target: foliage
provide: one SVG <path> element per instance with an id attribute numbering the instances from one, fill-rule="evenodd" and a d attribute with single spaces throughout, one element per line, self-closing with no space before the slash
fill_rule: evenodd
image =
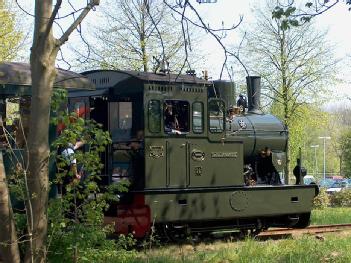
<path id="1" fill-rule="evenodd" d="M 342 189 L 341 191 L 333 193 L 330 198 L 331 200 L 331 204 L 332 206 L 347 207 L 351 207 L 351 189 Z"/>
<path id="2" fill-rule="evenodd" d="M 113 232 L 112 226 L 104 226 L 103 222 L 104 212 L 108 207 L 108 201 L 118 201 L 114 190 L 127 191 L 127 185 L 113 185 L 102 192 L 98 184 L 100 171 L 102 167 L 99 154 L 105 151 L 105 146 L 110 142 L 109 133 L 102 130 L 100 125 L 92 120 L 86 120 L 76 112 L 69 113 L 61 106 L 66 97 L 64 91 L 57 91 L 54 96 L 53 105 L 53 111 L 57 116 L 51 120 L 55 124 L 64 124 L 65 128 L 52 145 L 52 154 L 56 156 L 58 171 L 56 179 L 52 182 L 54 186 L 64 184 L 66 191 L 60 198 L 50 200 L 48 213 L 49 217 L 49 261 L 54 262 L 70 261 L 73 257 L 75 262 L 109 262 L 114 261 L 122 262 L 133 256 L 133 252 L 129 252 L 125 249 L 133 240 L 129 238 L 119 240 L 119 244 L 112 240 L 108 240 L 107 236 Z M 80 181 L 76 179 L 75 175 L 65 169 L 69 164 L 67 158 L 62 158 L 59 148 L 66 148 L 69 143 L 73 144 L 79 140 L 84 142 L 84 151 L 76 150 L 73 156 L 85 174 Z"/>
<path id="3" fill-rule="evenodd" d="M 81 218 L 79 223 L 75 224 L 69 219 L 65 217 L 67 210 L 63 205 L 62 199 L 55 199 L 50 202 L 49 211 L 50 224 L 49 233 L 49 262 L 71 262 L 73 257 L 75 262 L 125 262 L 134 257 L 134 251 L 127 249 L 134 244 L 134 240 L 130 237 L 122 237 L 116 241 L 107 237 L 113 232 L 111 226 L 103 226 L 103 202 L 92 201 L 87 205 L 83 205 L 82 209 L 85 214 L 85 219 Z"/>
<path id="4" fill-rule="evenodd" d="M 299 156 L 299 149 L 302 148 L 303 165 L 307 170 L 310 174 L 315 168 L 314 155 L 310 151 L 309 146 L 316 143 L 315 139 L 323 133 L 328 123 L 329 118 L 329 114 L 323 111 L 314 105 L 307 105 L 307 104 L 298 108 L 293 116 L 289 119 L 288 123 L 289 131 L 289 137 L 290 167 L 291 171 L 295 167 L 296 163 L 295 161 Z M 278 104 L 273 102 L 271 109 L 272 114 L 277 116 L 282 119 L 283 111 L 282 106 Z M 304 158 L 309 157 L 311 158 Z"/>
<path id="5" fill-rule="evenodd" d="M 316 209 L 323 209 L 327 208 L 330 204 L 330 199 L 328 194 L 325 189 L 320 189 L 320 191 L 318 195 L 314 198 L 313 203 L 313 207 Z"/>
<path id="6" fill-rule="evenodd" d="M 312 210 L 311 217 L 311 224 L 313 225 L 332 224 L 336 224 L 351 223 L 350 212 L 351 214 L 351 208 L 347 207 L 327 207 L 329 208 L 321 209 L 316 209 Z"/>
<path id="7" fill-rule="evenodd" d="M 11 12 L 8 8 L 7 1 L 0 1 L 0 61 L 10 61 L 16 58 L 23 35 L 16 27 L 15 14 Z"/>
<path id="8" fill-rule="evenodd" d="M 184 45 L 183 33 L 179 23 L 172 15 L 170 9 L 164 4 L 162 0 L 150 1 L 128 0 L 108 0 L 101 8 L 103 15 L 99 24 L 92 25 L 93 29 L 92 37 L 94 44 L 94 50 L 88 59 L 91 69 L 91 65 L 106 69 L 127 69 L 147 71 L 156 70 L 157 63 L 156 58 L 160 63 L 163 59 L 170 62 L 172 70 L 177 70 L 183 62 L 184 58 Z M 189 45 L 194 45 L 195 39 L 192 34 L 196 31 L 192 28 L 191 32 L 188 36 Z M 80 57 L 82 56 L 80 50 L 76 50 Z M 110 8 L 117 6 L 119 8 Z"/>
<path id="9" fill-rule="evenodd" d="M 336 81 L 336 70 L 337 62 L 334 58 L 331 46 L 326 41 L 326 32 L 319 32 L 311 22 L 300 27 L 295 27 L 288 29 L 281 29 L 282 19 L 272 18 L 271 11 L 276 2 L 267 0 L 264 7 L 256 11 L 256 21 L 245 32 L 242 55 L 244 63 L 248 66 L 251 75 L 256 74 L 262 76 L 262 87 L 263 101 L 271 112 L 279 116 L 283 123 L 290 129 L 290 139 L 287 154 L 287 163 L 290 170 L 294 165 L 299 149 L 302 145 L 302 138 L 305 134 L 310 120 L 314 122 L 310 127 L 316 127 L 317 117 L 313 114 L 323 115 L 322 111 L 317 106 L 325 100 L 329 85 Z M 287 11 L 292 14 L 293 9 Z M 289 173 L 289 168 L 284 172 Z M 326 120 L 322 117 L 322 123 Z"/>
<path id="10" fill-rule="evenodd" d="M 241 242 L 217 242 L 209 244 L 199 244 L 195 246 L 189 245 L 183 245 L 173 246 L 163 249 L 154 250 L 146 255 L 139 254 L 139 258 L 130 262 L 146 262 L 151 263 L 158 262 L 162 262 L 166 263 L 171 262 L 203 263 L 236 262 L 246 263 L 257 262 L 312 262 L 349 262 L 351 258 L 351 237 L 348 233 L 340 237 L 340 234 L 326 234 L 322 240 L 318 239 L 313 236 L 302 236 L 291 239 L 277 240 L 269 240 L 262 242 L 252 239 L 247 239 Z"/>
<path id="11" fill-rule="evenodd" d="M 343 172 L 346 177 L 350 177 L 351 175 L 351 130 L 349 129 L 342 134 L 339 140 L 341 151 L 342 160 L 343 160 L 342 164 L 342 168 Z"/>
<path id="12" fill-rule="evenodd" d="M 61 172 L 56 173 L 56 177 L 51 183 L 51 187 L 55 189 L 64 182 L 70 182 L 66 187 L 67 193 L 50 200 L 48 210 L 49 223 L 48 240 L 48 255 L 50 262 L 73 262 L 99 262 L 124 262 L 133 257 L 135 252 L 127 250 L 135 243 L 131 237 L 121 237 L 116 240 L 109 240 L 108 237 L 114 230 L 112 226 L 103 224 L 104 212 L 108 207 L 108 201 L 117 201 L 116 192 L 128 191 L 128 184 L 123 182 L 109 186 L 102 191 L 98 184 L 101 167 L 99 154 L 105 151 L 105 146 L 110 142 L 109 133 L 102 130 L 100 125 L 91 120 L 86 120 L 74 112 L 68 112 L 66 108 L 67 102 L 67 92 L 57 88 L 53 94 L 52 105 L 53 116 L 50 121 L 56 126 L 64 124 L 65 128 L 53 143 L 51 149 L 52 161 L 56 159 L 57 168 L 61 168 Z M 29 229 L 27 214 L 21 213 L 29 199 L 26 184 L 26 169 L 18 162 L 8 175 L 10 192 L 13 197 L 12 203 L 17 207 L 15 215 L 17 235 L 20 236 L 20 250 L 24 255 L 27 242 Z M 78 139 L 84 142 L 85 151 L 77 151 L 73 156 L 84 170 L 83 180 L 74 179 L 76 175 L 64 170 L 69 165 L 66 159 L 61 157 L 57 149 L 66 147 L 68 143 L 75 143 Z"/>
<path id="13" fill-rule="evenodd" d="M 273 18 L 282 20 L 281 28 L 285 30 L 294 27 L 300 26 L 305 23 L 310 22 L 313 17 L 320 15 L 332 8 L 339 3 L 339 0 L 310 1 L 306 0 L 304 6 L 300 8 L 296 8 L 294 1 L 286 1 L 286 3 L 279 2 L 272 12 L 272 16 Z M 346 5 L 351 5 L 351 0 L 345 0 Z M 349 12 L 351 9 L 349 6 Z"/>
<path id="14" fill-rule="evenodd" d="M 272 19 L 268 14 L 273 3 L 268 0 L 265 7 L 258 11 L 256 15 L 256 21 L 246 30 L 245 41 L 243 44 L 245 56 L 244 61 L 249 67 L 250 71 L 255 74 L 262 76 L 262 81 L 264 100 L 265 103 L 273 102 L 282 107 L 283 121 L 286 122 L 298 112 L 295 113 L 300 106 L 307 106 L 314 103 L 320 104 L 328 93 L 327 87 L 336 81 L 336 70 L 337 62 L 334 58 L 332 48 L 326 40 L 326 32 L 319 32 L 311 22 L 301 27 L 284 30 L 278 29 L 281 21 L 276 19 Z"/>
<path id="15" fill-rule="evenodd" d="M 311 18 L 310 16 L 303 16 L 299 19 L 298 19 L 293 16 L 297 8 L 293 6 L 289 6 L 285 8 L 278 6 L 276 6 L 274 10 L 272 12 L 272 17 L 281 20 L 281 26 L 280 24 L 281 29 L 286 30 L 290 28 L 291 26 L 294 27 L 299 26 L 306 22 L 310 22 Z M 309 2 L 305 6 L 309 7 L 313 4 Z"/>

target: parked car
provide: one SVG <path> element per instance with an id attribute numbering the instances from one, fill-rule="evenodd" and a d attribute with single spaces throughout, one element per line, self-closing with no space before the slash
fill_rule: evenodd
<path id="1" fill-rule="evenodd" d="M 304 176 L 303 180 L 305 185 L 314 184 L 316 183 L 316 181 L 314 177 L 315 176 L 307 175 L 305 176 Z"/>
<path id="2" fill-rule="evenodd" d="M 332 194 L 336 192 L 340 192 L 342 190 L 347 188 L 351 188 L 351 184 L 350 184 L 349 180 L 345 179 L 347 180 L 338 181 L 334 182 L 331 186 L 331 187 L 326 190 L 327 193 Z"/>
<path id="3" fill-rule="evenodd" d="M 327 189 L 331 187 L 336 181 L 332 179 L 328 178 L 324 179 L 322 179 L 319 183 L 319 187 L 321 188 L 325 188 Z"/>

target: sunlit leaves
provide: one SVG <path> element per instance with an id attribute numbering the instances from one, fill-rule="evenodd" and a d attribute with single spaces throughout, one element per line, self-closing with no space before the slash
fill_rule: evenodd
<path id="1" fill-rule="evenodd" d="M 7 9 L 6 2 L 0 1 L 0 61 L 9 61 L 13 60 L 17 56 L 19 45 L 23 37 L 23 33 L 16 28 L 15 19 L 15 15 Z"/>

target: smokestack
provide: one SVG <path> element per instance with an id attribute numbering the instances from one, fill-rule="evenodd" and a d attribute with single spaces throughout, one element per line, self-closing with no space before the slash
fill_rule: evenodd
<path id="1" fill-rule="evenodd" d="M 248 112 L 252 113 L 261 114 L 263 113 L 260 109 L 260 105 L 261 85 L 261 77 L 259 76 L 248 76 L 246 77 L 247 87 L 248 107 Z"/>
<path id="2" fill-rule="evenodd" d="M 225 80 L 214 80 L 213 83 L 216 90 L 217 96 L 219 93 L 220 98 L 224 100 L 228 109 L 230 106 L 234 106 L 236 105 L 235 96 L 235 86 L 234 82 L 229 81 Z"/>

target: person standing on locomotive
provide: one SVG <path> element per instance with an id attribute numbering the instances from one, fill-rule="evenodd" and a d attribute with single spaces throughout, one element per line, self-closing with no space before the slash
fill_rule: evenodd
<path id="1" fill-rule="evenodd" d="M 276 169 L 273 164 L 272 157 L 272 152 L 270 148 L 269 147 L 265 147 L 265 149 L 260 151 L 259 155 L 256 161 L 256 165 L 257 183 L 262 184 L 281 184 L 280 178 L 278 173 Z"/>
<path id="2" fill-rule="evenodd" d="M 240 94 L 239 97 L 239 99 L 237 101 L 237 105 L 241 110 L 242 113 L 245 113 L 245 109 L 248 107 L 246 97 L 244 95 Z"/>
<path id="3" fill-rule="evenodd" d="M 164 119 L 165 131 L 169 133 L 172 132 L 174 132 L 174 130 L 179 130 L 179 123 L 176 115 L 174 114 L 172 104 L 166 104 L 165 102 Z"/>

